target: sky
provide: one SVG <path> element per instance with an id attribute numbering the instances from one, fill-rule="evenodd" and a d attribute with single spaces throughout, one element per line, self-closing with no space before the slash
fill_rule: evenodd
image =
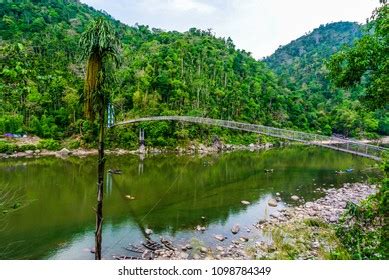
<path id="1" fill-rule="evenodd" d="M 206 0 L 92 0 L 80 0 L 98 10 L 103 10 L 122 22 L 132 26 L 136 23 L 162 29 L 167 31 L 174 30 L 182 32 L 186 31 L 193 27 L 205 30 L 211 29 L 217 37 L 231 37 L 237 48 L 251 52 L 254 57 L 258 59 L 272 54 L 280 45 L 284 45 L 323 24 L 340 21 L 350 21 L 365 23 L 374 8 L 379 4 L 379 0 Z"/>

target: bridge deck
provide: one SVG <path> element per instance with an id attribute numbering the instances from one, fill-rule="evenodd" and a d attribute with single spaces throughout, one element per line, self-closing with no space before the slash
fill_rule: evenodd
<path id="1" fill-rule="evenodd" d="M 357 155 L 367 157 L 375 160 L 379 160 L 383 157 L 384 153 L 389 153 L 389 149 L 364 143 L 354 140 L 345 139 L 297 131 L 277 128 L 254 124 L 223 120 L 198 117 L 182 116 L 157 116 L 153 117 L 148 117 L 140 118 L 119 122 L 111 126 L 111 127 L 134 123 L 150 121 L 180 121 L 194 123 L 213 125 L 233 129 L 257 133 L 279 138 L 320 146 Z"/>

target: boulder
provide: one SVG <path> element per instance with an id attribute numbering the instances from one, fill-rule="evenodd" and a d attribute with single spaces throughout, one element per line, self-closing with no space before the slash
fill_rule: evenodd
<path id="1" fill-rule="evenodd" d="M 214 238 L 220 241 L 223 241 L 227 238 L 225 236 L 218 234 L 219 235 L 214 235 Z"/>
<path id="2" fill-rule="evenodd" d="M 233 226 L 231 230 L 231 231 L 233 234 L 237 234 L 240 230 L 240 226 L 237 224 Z"/>
<path id="3" fill-rule="evenodd" d="M 205 247 L 200 247 L 200 252 L 205 254 L 206 253 L 208 252 L 208 249 Z"/>
<path id="4" fill-rule="evenodd" d="M 68 149 L 64 148 L 62 149 L 57 153 L 64 156 L 66 155 L 69 155 L 71 153 Z"/>
<path id="5" fill-rule="evenodd" d="M 268 205 L 272 207 L 277 207 L 278 203 L 277 200 L 272 198 L 272 200 L 271 198 L 268 202 Z"/>

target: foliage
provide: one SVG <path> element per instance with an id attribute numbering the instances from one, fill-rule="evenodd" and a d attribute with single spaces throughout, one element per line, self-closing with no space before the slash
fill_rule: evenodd
<path id="1" fill-rule="evenodd" d="M 389 119 L 388 112 L 368 110 L 360 104 L 359 99 L 365 92 L 364 86 L 355 87 L 351 90 L 344 90 L 334 87 L 328 77 L 329 70 L 326 61 L 334 54 L 346 46 L 352 46 L 356 40 L 362 36 L 364 28 L 356 23 L 346 22 L 338 22 L 324 25 L 280 48 L 272 55 L 264 60 L 280 76 L 282 84 L 290 90 L 292 98 L 295 102 L 291 104 L 290 111 L 293 112 L 294 122 L 298 128 L 302 127 L 308 130 L 313 130 L 319 133 L 329 135 L 333 133 L 342 134 L 346 136 L 374 138 L 378 133 L 385 134 L 388 128 L 385 124 Z"/>
<path id="2" fill-rule="evenodd" d="M 0 153 L 11 153 L 17 150 L 17 146 L 14 144 L 3 141 L 0 141 Z"/>
<path id="3" fill-rule="evenodd" d="M 346 87 L 351 87 L 355 85 L 360 84 L 366 87 L 366 92 L 363 96 L 364 102 L 371 108 L 384 108 L 388 109 L 389 99 L 389 62 L 388 58 L 389 48 L 389 7 L 385 0 L 382 6 L 374 11 L 370 22 L 367 26 L 368 32 L 351 47 L 344 48 L 339 52 L 332 56 L 328 66 L 330 71 L 329 75 L 337 86 Z"/>
<path id="4" fill-rule="evenodd" d="M 40 141 L 37 146 L 40 149 L 44 149 L 53 151 L 58 150 L 59 150 L 61 146 L 59 142 L 53 139 L 44 139 Z"/>
<path id="5" fill-rule="evenodd" d="M 360 205 L 349 203 L 346 212 L 341 219 L 337 229 L 337 234 L 345 248 L 349 251 L 350 255 L 353 259 L 389 259 L 389 238 L 388 234 L 389 230 L 387 218 L 389 215 L 389 195 L 388 162 L 387 158 L 382 165 L 385 176 L 381 184 L 379 191 L 374 195 L 370 197 Z"/>
<path id="6" fill-rule="evenodd" d="M 91 22 L 103 18 L 111 25 L 121 42 L 122 61 L 116 72 L 105 71 L 113 77 L 103 77 L 110 80 L 103 89 L 114 108 L 116 120 L 141 116 L 160 115 L 190 115 L 233 120 L 317 132 L 325 134 L 340 133 L 350 136 L 375 137 L 377 133 L 388 133 L 388 113 L 384 110 L 378 111 L 366 110 L 356 99 L 365 92 L 363 84 L 353 91 L 335 89 L 326 77 L 328 71 L 323 62 L 344 44 L 350 45 L 361 36 L 361 27 L 353 23 L 336 23 L 323 26 L 281 48 L 272 56 L 264 61 L 257 61 L 248 52 L 236 49 L 230 38 L 217 38 L 211 32 L 192 28 L 186 32 L 168 32 L 142 25 L 126 26 L 107 15 L 77 1 L 24 0 L 20 1 L 1 1 L 0 6 L 0 103 L 0 133 L 16 133 L 27 132 L 45 138 L 61 139 L 79 135 L 84 145 L 94 145 L 97 133 L 97 123 L 84 118 L 82 101 L 91 100 L 90 91 L 84 91 L 84 72 L 96 77 L 96 72 L 84 67 L 83 60 L 89 58 L 83 50 L 112 53 L 118 49 L 114 37 L 107 36 L 99 43 L 90 27 Z M 146 125 L 146 142 L 155 145 L 173 145 L 193 140 L 210 139 L 216 133 L 209 127 L 168 122 L 163 124 L 151 123 Z M 109 132 L 111 146 L 135 146 L 137 142 L 136 134 L 116 129 Z M 220 130 L 222 140 L 246 143 L 252 137 L 239 132 Z M 86 30 L 85 36 L 81 38 L 81 33 Z M 88 83 L 91 90 L 96 86 Z M 127 141 L 122 140 L 119 136 L 125 136 Z M 95 49 L 97 43 L 101 46 Z"/>

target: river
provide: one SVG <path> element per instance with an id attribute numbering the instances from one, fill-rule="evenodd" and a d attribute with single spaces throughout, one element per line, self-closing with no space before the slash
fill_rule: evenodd
<path id="1" fill-rule="evenodd" d="M 324 193 L 316 188 L 336 188 L 347 182 L 362 182 L 375 175 L 371 168 L 376 162 L 360 157 L 317 147 L 294 146 L 254 152 L 238 152 L 201 156 L 156 155 L 142 159 L 133 155 L 108 157 L 106 169 L 121 169 L 123 174 L 107 174 L 105 181 L 103 247 L 103 257 L 110 260 L 114 254 L 128 254 L 124 249 L 129 243 L 138 244 L 144 239 L 142 233 L 147 227 L 153 230 L 152 238 L 167 237 L 179 244 L 201 242 L 207 245 L 215 245 L 214 234 L 222 234 L 232 239 L 231 227 L 238 223 L 243 231 L 259 220 L 267 217 L 274 211 L 289 205 L 295 205 L 302 202 L 290 200 L 292 195 L 296 195 L 308 201 L 321 197 Z M 96 157 L 81 158 L 69 157 L 65 159 L 47 157 L 39 158 L 4 160 L 0 161 L 0 191 L 12 190 L 20 208 L 5 214 L 0 213 L 0 259 L 93 259 L 94 255 L 89 251 L 94 245 L 94 230 L 95 218 L 93 210 L 96 198 Z M 282 200 L 277 207 L 270 207 L 267 202 L 279 192 Z M 349 169 L 353 172 L 336 175 L 335 171 Z M 208 229 L 204 232 L 194 230 L 198 224 Z M 249 201 L 251 205 L 242 205 L 241 200 Z M 264 171 L 273 168 L 273 173 Z M 126 198 L 129 194 L 134 200 Z"/>

